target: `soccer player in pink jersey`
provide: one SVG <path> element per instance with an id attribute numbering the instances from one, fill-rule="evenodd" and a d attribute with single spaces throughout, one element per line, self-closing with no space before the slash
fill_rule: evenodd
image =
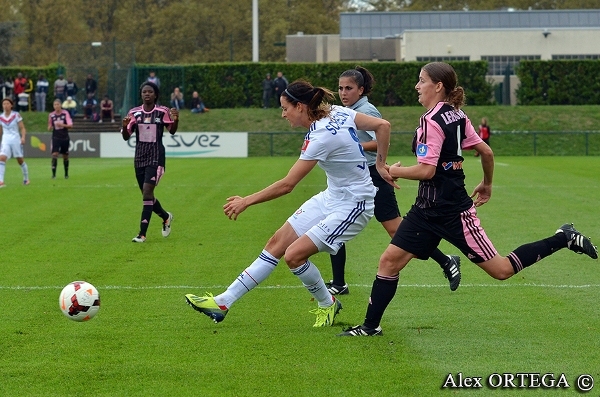
<path id="1" fill-rule="evenodd" d="M 73 125 L 71 117 L 68 111 L 63 109 L 61 100 L 57 98 L 53 103 L 54 111 L 49 114 L 48 119 L 48 130 L 52 130 L 52 146 L 51 153 L 52 159 L 51 163 L 52 179 L 55 179 L 58 159 L 58 155 L 62 154 L 63 158 L 64 174 L 65 179 L 69 179 L 69 152 L 70 140 L 68 132 L 72 127 Z"/>
<path id="2" fill-rule="evenodd" d="M 476 208 L 488 202 L 491 196 L 494 165 L 494 156 L 492 150 L 478 135 L 466 114 L 460 109 L 465 100 L 463 88 L 457 85 L 457 75 L 451 66 L 442 62 L 433 62 L 422 67 L 416 87 L 419 101 L 427 110 L 421 117 L 413 142 L 413 151 L 417 158 L 417 165 L 403 166 L 400 162 L 390 166 L 389 172 L 392 177 L 419 181 L 418 194 L 415 203 L 404 218 L 387 248 L 380 258 L 377 274 L 373 284 L 364 322 L 343 332 L 338 336 L 368 336 L 383 335 L 380 323 L 386 308 L 395 295 L 399 279 L 399 273 L 412 258 L 427 258 L 443 238 L 462 251 L 465 256 L 495 279 L 504 280 L 563 248 L 598 259 L 597 248 L 570 224 L 564 224 L 550 237 L 518 247 L 506 257 L 499 255 L 484 231 L 476 212 Z M 465 189 L 462 149 L 472 147 L 480 153 L 484 177 L 470 196 Z"/>
<path id="3" fill-rule="evenodd" d="M 165 155 L 165 148 L 162 142 L 163 133 L 166 128 L 171 135 L 176 133 L 178 126 L 179 111 L 173 108 L 171 109 L 157 104 L 159 96 L 159 89 L 157 85 L 151 82 L 144 82 L 139 89 L 143 104 L 131 109 L 123 120 L 121 132 L 123 139 L 127 141 L 134 133 L 136 137 L 136 143 L 134 159 L 135 174 L 139 187 L 142 192 L 143 205 L 139 232 L 131 241 L 139 244 L 145 242 L 150 220 L 153 212 L 162 218 L 162 235 L 167 238 L 170 234 L 173 217 L 172 213 L 165 211 L 161 204 L 155 196 L 154 191 L 165 171 L 166 160 Z"/>

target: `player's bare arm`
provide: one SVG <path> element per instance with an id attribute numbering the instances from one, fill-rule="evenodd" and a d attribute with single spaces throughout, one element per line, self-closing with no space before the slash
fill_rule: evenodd
<path id="1" fill-rule="evenodd" d="M 234 196 L 227 198 L 227 203 L 223 206 L 225 215 L 230 219 L 236 220 L 238 215 L 244 211 L 250 206 L 275 199 L 291 192 L 295 187 L 317 164 L 317 160 L 297 160 L 288 173 L 284 178 L 255 193 L 244 197 L 238 196 Z"/>

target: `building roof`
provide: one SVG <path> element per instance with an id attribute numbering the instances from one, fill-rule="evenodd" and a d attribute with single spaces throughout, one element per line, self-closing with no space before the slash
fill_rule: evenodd
<path id="1" fill-rule="evenodd" d="M 421 12 L 384 12 L 340 13 L 340 38 L 376 38 L 393 37 L 401 34 L 406 30 L 484 29 L 541 28 L 545 29 L 556 28 L 580 28 L 600 26 L 600 9 L 590 9 L 586 10 L 558 10 L 494 11 L 443 11 Z"/>

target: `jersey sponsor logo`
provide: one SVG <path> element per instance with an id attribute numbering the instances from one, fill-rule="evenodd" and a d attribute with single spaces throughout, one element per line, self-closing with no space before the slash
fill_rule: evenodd
<path id="1" fill-rule="evenodd" d="M 426 156 L 428 152 L 428 148 L 426 144 L 420 143 L 417 145 L 416 152 L 416 156 L 420 157 L 424 157 Z"/>
<path id="2" fill-rule="evenodd" d="M 443 162 L 442 164 L 442 168 L 443 166 L 444 170 L 451 170 L 449 169 L 455 170 L 462 169 L 462 161 L 458 161 L 456 162 Z"/>
<path id="3" fill-rule="evenodd" d="M 461 110 L 452 110 L 440 114 L 442 118 L 446 124 L 447 125 L 453 123 L 462 119 L 466 118 L 466 117 L 465 113 Z"/>

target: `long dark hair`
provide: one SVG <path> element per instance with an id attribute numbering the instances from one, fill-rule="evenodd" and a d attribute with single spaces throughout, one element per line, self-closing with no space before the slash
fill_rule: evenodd
<path id="1" fill-rule="evenodd" d="M 282 94 L 286 97 L 287 101 L 294 105 L 298 103 L 302 103 L 308 106 L 308 115 L 310 121 L 316 121 L 328 116 L 331 111 L 331 104 L 335 98 L 333 92 L 323 87 L 313 87 L 310 82 L 303 80 L 297 80 L 289 84 Z"/>
<path id="2" fill-rule="evenodd" d="M 363 87 L 363 94 L 360 96 L 367 96 L 370 94 L 375 83 L 375 80 L 372 74 L 365 68 L 357 65 L 354 69 L 350 69 L 343 72 L 338 78 L 347 77 L 352 78 L 358 87 L 359 88 Z"/>
<path id="3" fill-rule="evenodd" d="M 442 82 L 445 91 L 446 101 L 457 110 L 465 104 L 465 95 L 463 87 L 457 85 L 458 78 L 456 73 L 452 66 L 443 62 L 432 62 L 427 64 L 422 68 L 429 76 L 434 83 Z"/>

